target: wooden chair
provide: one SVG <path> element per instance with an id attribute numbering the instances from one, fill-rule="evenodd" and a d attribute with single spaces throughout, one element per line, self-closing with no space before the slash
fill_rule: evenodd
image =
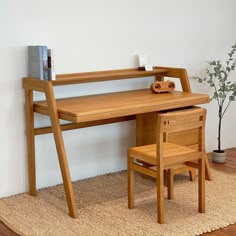
<path id="1" fill-rule="evenodd" d="M 169 176 L 171 175 L 170 171 L 173 166 L 184 163 L 191 163 L 191 161 L 197 161 L 199 174 L 198 179 L 198 210 L 201 214 L 205 212 L 205 160 L 206 156 L 205 149 L 205 128 L 206 110 L 201 108 L 192 108 L 184 110 L 164 113 L 165 114 L 158 114 L 157 119 L 157 127 L 156 144 L 134 147 L 128 149 L 128 208 L 134 208 L 134 171 L 137 171 L 149 176 L 156 178 L 157 196 L 157 220 L 160 224 L 164 223 L 164 197 L 163 193 L 164 183 L 164 179 L 163 174 L 165 169 L 169 171 Z M 168 134 L 181 131 L 194 129 L 198 128 L 198 149 L 193 149 L 188 147 L 175 144 L 168 142 Z M 173 181 L 169 181 L 169 191 L 173 191 Z M 149 163 L 153 167 L 140 165 L 139 162 Z"/>

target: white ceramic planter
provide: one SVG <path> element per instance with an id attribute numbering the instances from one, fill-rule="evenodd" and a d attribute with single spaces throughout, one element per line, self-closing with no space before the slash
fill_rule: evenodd
<path id="1" fill-rule="evenodd" d="M 225 163 L 226 159 L 226 153 L 225 151 L 219 152 L 216 150 L 215 149 L 212 153 L 212 161 L 215 163 Z"/>

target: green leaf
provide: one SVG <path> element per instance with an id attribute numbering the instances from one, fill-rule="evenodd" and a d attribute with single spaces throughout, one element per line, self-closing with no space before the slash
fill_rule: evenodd
<path id="1" fill-rule="evenodd" d="M 217 95 L 221 98 L 225 98 L 227 96 L 223 93 L 221 92 Z"/>
<path id="2" fill-rule="evenodd" d="M 216 65 L 216 61 L 212 61 L 208 63 L 211 65 Z"/>

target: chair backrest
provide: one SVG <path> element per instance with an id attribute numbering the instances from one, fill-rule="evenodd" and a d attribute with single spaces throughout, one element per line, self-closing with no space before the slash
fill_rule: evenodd
<path id="1" fill-rule="evenodd" d="M 167 141 L 168 141 L 168 134 L 183 131 L 195 129 L 198 129 L 198 150 L 200 151 L 204 149 L 205 149 L 205 127 L 206 113 L 206 109 L 201 108 L 197 107 L 193 107 L 195 108 L 192 108 L 181 110 L 158 114 L 157 125 L 157 145 L 160 146 L 162 142 Z"/>

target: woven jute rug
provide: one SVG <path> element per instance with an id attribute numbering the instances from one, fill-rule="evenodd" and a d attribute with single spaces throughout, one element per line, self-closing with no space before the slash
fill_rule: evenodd
<path id="1" fill-rule="evenodd" d="M 17 233 L 24 236 L 35 235 L 65 236 L 92 235 L 152 235 L 183 236 L 198 235 L 205 232 L 209 232 L 236 222 L 236 175 L 228 174 L 217 171 L 213 171 L 213 182 L 206 181 L 206 213 L 202 214 L 197 211 L 198 204 L 197 195 L 197 181 L 191 183 L 188 179 L 188 176 L 182 175 L 175 180 L 174 191 L 175 196 L 174 200 L 167 200 L 165 195 L 165 224 L 161 225 L 157 223 L 155 180 L 151 179 L 144 179 L 139 175 L 134 176 L 136 180 L 135 187 L 135 209 L 131 210 L 127 208 L 127 180 L 126 171 L 100 176 L 76 182 L 73 185 L 77 202 L 78 212 L 78 219 L 73 219 L 68 216 L 68 212 L 63 185 L 48 188 L 39 191 L 37 197 L 33 197 L 26 193 L 6 198 L 0 200 L 0 218 L 3 222 Z"/>

